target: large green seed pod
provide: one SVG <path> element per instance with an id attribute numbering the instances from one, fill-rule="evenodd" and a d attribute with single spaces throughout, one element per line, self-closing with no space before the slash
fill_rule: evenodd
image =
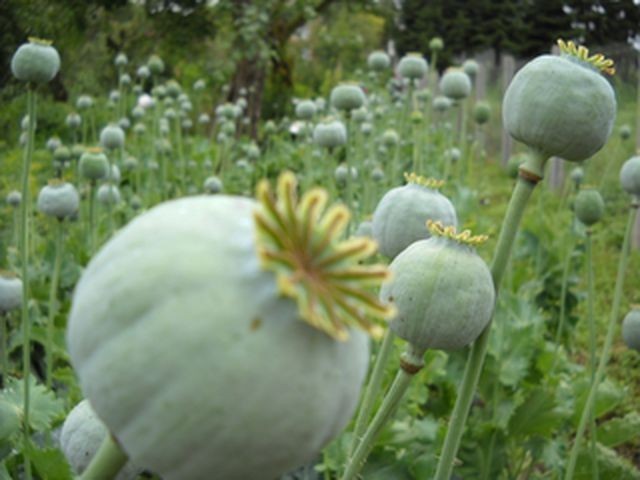
<path id="1" fill-rule="evenodd" d="M 439 86 L 442 93 L 447 97 L 453 100 L 458 101 L 468 97 L 471 92 L 472 86 L 470 78 L 463 70 L 450 68 L 444 74 L 440 80 Z"/>
<path id="2" fill-rule="evenodd" d="M 117 205 L 121 200 L 121 195 L 119 190 L 116 185 L 108 184 L 102 184 L 98 189 L 96 196 L 99 203 L 103 205 Z"/>
<path id="3" fill-rule="evenodd" d="M 464 72 L 465 73 L 470 77 L 472 78 L 476 76 L 479 69 L 479 64 L 473 59 L 468 59 L 463 62 L 462 68 Z"/>
<path id="4" fill-rule="evenodd" d="M 70 411 L 63 424 L 60 436 L 60 447 L 67 460 L 75 473 L 79 475 L 86 469 L 108 433 L 106 428 L 90 406 L 89 401 L 85 399 L 80 402 Z M 133 480 L 137 479 L 142 470 L 128 462 L 114 480 Z"/>
<path id="5" fill-rule="evenodd" d="M 92 107 L 94 103 L 92 97 L 88 95 L 82 95 L 77 99 L 76 103 L 76 107 L 80 110 L 84 110 L 88 109 Z"/>
<path id="6" fill-rule="evenodd" d="M 16 190 L 13 190 L 8 193 L 6 197 L 6 203 L 12 207 L 15 208 L 19 206 L 21 202 L 22 196 L 21 192 Z"/>
<path id="7" fill-rule="evenodd" d="M 101 180 L 107 178 L 109 171 L 109 162 L 106 155 L 102 151 L 100 148 L 91 148 L 81 155 L 79 162 L 80 172 L 83 178 L 93 181 Z"/>
<path id="8" fill-rule="evenodd" d="M 333 107 L 339 110 L 345 110 L 350 111 L 362 107 L 367 99 L 361 87 L 356 84 L 344 83 L 346 84 L 341 84 L 333 88 L 330 95 L 330 102 Z"/>
<path id="9" fill-rule="evenodd" d="M 39 83 L 46 83 L 53 79 L 60 69 L 60 58 L 56 49 L 51 46 L 51 42 L 34 38 L 29 38 L 29 42 L 20 46 L 14 54 L 11 61 L 11 69 L 13 74 L 17 79 L 28 82 Z"/>
<path id="10" fill-rule="evenodd" d="M 0 314 L 14 310 L 20 307 L 22 302 L 22 291 L 23 287 L 22 282 L 14 273 L 3 270 L 0 270 Z"/>
<path id="11" fill-rule="evenodd" d="M 432 104 L 434 110 L 438 112 L 442 113 L 448 110 L 452 105 L 452 100 L 447 97 L 440 95 L 434 98 Z"/>
<path id="12" fill-rule="evenodd" d="M 316 125 L 313 131 L 313 140 L 318 146 L 326 148 L 334 148 L 345 144 L 347 140 L 347 133 L 344 124 L 338 120 L 328 119 Z"/>
<path id="13" fill-rule="evenodd" d="M 108 150 L 114 150 L 123 148 L 125 143 L 125 134 L 122 128 L 115 124 L 110 124 L 102 129 L 100 133 L 100 143 L 102 147 Z"/>
<path id="14" fill-rule="evenodd" d="M 590 188 L 583 188 L 576 196 L 574 204 L 574 208 L 576 216 L 584 225 L 591 226 L 601 220 L 605 208 L 604 201 L 600 193 L 596 189 Z"/>
<path id="15" fill-rule="evenodd" d="M 376 71 L 383 71 L 389 68 L 391 62 L 388 54 L 383 51 L 375 51 L 370 53 L 367 59 L 367 64 L 370 69 Z"/>
<path id="16" fill-rule="evenodd" d="M 398 64 L 398 72 L 403 78 L 411 80 L 420 80 L 428 73 L 428 64 L 424 57 L 419 53 L 409 53 L 402 57 Z"/>
<path id="17" fill-rule="evenodd" d="M 436 52 L 442 50 L 444 47 L 444 43 L 441 37 L 435 37 L 430 40 L 429 44 L 429 48 L 432 52 L 434 51 Z"/>
<path id="18" fill-rule="evenodd" d="M 373 215 L 373 236 L 378 243 L 380 252 L 391 259 L 395 258 L 398 254 L 414 242 L 423 239 L 429 238 L 430 234 L 425 225 L 428 220 L 440 221 L 447 226 L 457 226 L 457 218 L 455 209 L 451 202 L 443 195 L 436 190 L 443 182 L 423 178 L 412 174 L 407 176 L 408 181 L 406 185 L 392 189 L 385 194 L 377 205 Z"/>
<path id="19" fill-rule="evenodd" d="M 625 162 L 622 167 L 620 173 L 620 182 L 623 189 L 628 193 L 635 196 L 640 196 L 640 156 L 634 156 Z"/>
<path id="20" fill-rule="evenodd" d="M 206 193 L 213 194 L 217 194 L 223 191 L 223 184 L 221 180 L 216 176 L 210 176 L 205 180 L 204 185 L 204 189 Z"/>
<path id="21" fill-rule="evenodd" d="M 78 192 L 72 184 L 59 180 L 55 179 L 49 181 L 49 184 L 42 188 L 38 195 L 37 206 L 39 211 L 44 214 L 62 220 L 70 217 L 74 215 L 78 212 L 80 200 Z"/>
<path id="22" fill-rule="evenodd" d="M 328 194 L 317 188 L 297 200 L 294 174 L 284 173 L 279 180 L 277 199 L 263 180 L 258 189 L 259 202 L 247 198 L 223 195 L 185 198 L 164 203 L 133 219 L 93 257 L 76 287 L 67 330 L 69 353 L 81 386 L 94 409 L 132 461 L 159 474 L 165 480 L 199 480 L 214 477 L 226 480 L 272 479 L 311 459 L 345 426 L 355 408 L 368 365 L 368 337 L 358 326 L 378 336 L 383 329 L 371 321 L 389 317 L 394 313 L 364 287 L 376 288 L 389 275 L 386 267 L 360 264 L 375 251 L 375 243 L 363 237 L 340 241 L 350 216 L 342 205 L 325 211 Z"/>
<path id="23" fill-rule="evenodd" d="M 302 100 L 296 105 L 295 112 L 297 118 L 304 120 L 309 120 L 313 118 L 316 112 L 316 106 L 314 101 L 310 100 Z"/>
<path id="24" fill-rule="evenodd" d="M 570 42 L 569 46 L 562 42 L 561 47 L 564 52 L 562 56 L 543 55 L 526 64 L 514 77 L 505 94 L 503 104 L 503 120 L 508 131 L 515 139 L 524 143 L 541 154 L 548 156 L 557 156 L 570 161 L 583 161 L 599 151 L 610 136 L 616 112 L 616 100 L 612 86 L 598 73 L 598 67 L 610 72 L 612 64 L 598 56 L 588 57 L 588 51 L 581 46 L 579 50 Z"/>
<path id="25" fill-rule="evenodd" d="M 640 352 L 640 306 L 635 306 L 624 318 L 622 326 L 622 334 L 625 344 L 630 348 Z"/>
<path id="26" fill-rule="evenodd" d="M 471 237 L 468 231 L 456 235 L 454 227 L 443 227 L 442 224 L 430 222 L 433 235 L 430 239 L 415 242 L 395 258 L 390 265 L 392 278 L 384 283 L 380 291 L 380 298 L 393 304 L 397 309 L 397 314 L 389 326 L 398 336 L 415 346 L 424 349 L 456 350 L 465 347 L 474 341 L 489 323 L 494 309 L 495 291 L 490 271 L 486 264 L 476 253 L 473 245 L 485 240 L 483 237 Z"/>

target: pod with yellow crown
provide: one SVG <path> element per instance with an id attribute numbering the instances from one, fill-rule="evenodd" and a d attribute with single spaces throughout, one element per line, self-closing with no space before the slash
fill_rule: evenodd
<path id="1" fill-rule="evenodd" d="M 390 325 L 394 333 L 419 349 L 439 349 L 450 351 L 462 348 L 472 343 L 489 323 L 493 313 L 495 300 L 495 291 L 490 271 L 483 259 L 476 252 L 475 245 L 486 241 L 486 236 L 471 236 L 468 230 L 457 234 L 456 228 L 443 226 L 441 222 L 429 222 L 431 238 L 413 243 L 390 263 L 391 279 L 384 283 L 380 292 L 380 299 L 395 305 L 397 312 Z"/>
<path id="2" fill-rule="evenodd" d="M 578 47 L 572 42 L 566 43 L 559 40 L 561 55 L 543 55 L 526 64 L 514 77 L 505 94 L 503 104 L 503 119 L 505 127 L 512 136 L 545 157 L 557 156 L 570 161 L 580 162 L 590 157 L 603 147 L 611 133 L 616 113 L 616 101 L 613 89 L 602 73 L 614 74 L 613 63 L 600 54 L 590 55 L 585 47 Z"/>
<path id="3" fill-rule="evenodd" d="M 350 215 L 343 206 L 326 207 L 328 195 L 318 188 L 297 199 L 295 177 L 288 172 L 280 177 L 277 197 L 263 181 L 258 190 L 258 200 L 226 195 L 190 197 L 163 203 L 133 220 L 108 242 L 89 263 L 76 288 L 67 329 L 68 349 L 82 389 L 95 411 L 133 462 L 146 467 L 168 480 L 197 480 L 214 477 L 227 480 L 272 479 L 310 460 L 341 431 L 353 413 L 368 366 L 369 334 L 380 335 L 382 328 L 377 321 L 390 317 L 393 309 L 379 301 L 374 291 L 388 275 L 387 267 L 360 264 L 375 251 L 375 242 L 365 238 L 341 239 Z"/>

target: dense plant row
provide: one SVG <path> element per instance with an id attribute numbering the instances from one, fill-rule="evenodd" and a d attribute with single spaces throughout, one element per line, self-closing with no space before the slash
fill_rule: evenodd
<path id="1" fill-rule="evenodd" d="M 570 42 L 559 42 L 561 55 L 537 57 L 518 72 L 501 101 L 504 128 L 528 149 L 512 158 L 506 175 L 494 165 L 485 148 L 492 103 L 475 99 L 473 81 L 479 67 L 472 59 L 438 77 L 421 54 L 406 54 L 393 68 L 386 52 L 371 52 L 363 78 L 333 87 L 330 98 L 300 99 L 294 106 L 295 119 L 270 120 L 261 125 L 260 142 L 236 134 L 246 117 L 246 92 L 211 111 L 203 100 L 206 79 L 187 86 L 169 77 L 158 55 L 133 68 L 124 53 L 114 58 L 119 81 L 106 100 L 83 95 L 76 99 L 58 136 L 36 146 L 38 86 L 51 80 L 61 68 L 58 53 L 48 42 L 35 39 L 17 49 L 10 67 L 27 91 L 26 115 L 21 120 L 22 177 L 6 195 L 2 237 L 8 245 L 0 274 L 1 359 L 0 478 L 82 479 L 157 477 L 168 479 L 377 478 L 530 478 L 640 478 L 640 472 L 624 451 L 635 446 L 640 416 L 633 406 L 634 390 L 606 373 L 621 321 L 624 343 L 636 351 L 640 345 L 640 315 L 625 287 L 631 233 L 640 197 L 640 157 L 614 158 L 604 167 L 591 159 L 610 139 L 618 109 L 614 91 L 604 76 L 614 74 L 612 62 Z M 527 206 L 551 156 L 577 163 L 561 193 L 538 191 L 537 204 Z M 618 259 L 616 276 L 596 277 L 603 268 L 595 259 L 605 232 Z M 437 37 L 429 44 L 432 63 L 444 45 Z M 600 189 L 583 186 L 584 177 L 600 180 Z M 630 367 L 638 365 L 637 351 L 625 352 Z M 584 277 L 582 299 L 577 294 L 578 277 Z M 608 165 L 623 163 L 619 175 Z"/>

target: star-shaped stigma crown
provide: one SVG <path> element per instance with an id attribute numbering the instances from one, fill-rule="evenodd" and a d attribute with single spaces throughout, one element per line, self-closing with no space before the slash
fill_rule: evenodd
<path id="1" fill-rule="evenodd" d="M 603 73 L 610 75 L 615 75 L 615 69 L 613 60 L 607 59 L 604 55 L 600 54 L 589 55 L 589 51 L 586 47 L 577 45 L 572 41 L 565 42 L 564 40 L 558 38 L 557 44 L 562 54 L 574 57 L 590 65 L 594 68 Z"/>
<path id="2" fill-rule="evenodd" d="M 471 235 L 471 230 L 465 230 L 459 233 L 454 226 L 444 226 L 442 222 L 438 221 L 428 220 L 426 224 L 432 235 L 440 237 L 444 237 L 455 241 L 461 244 L 472 246 L 477 246 L 486 242 L 490 238 L 486 235 Z"/>
<path id="3" fill-rule="evenodd" d="M 257 250 L 263 268 L 275 273 L 280 292 L 296 301 L 301 318 L 310 325 L 337 340 L 347 340 L 349 327 L 359 327 L 374 337 L 380 337 L 384 331 L 382 321 L 391 318 L 395 312 L 394 307 L 382 303 L 369 290 L 379 287 L 391 274 L 385 265 L 363 265 L 359 263 L 376 252 L 377 246 L 373 239 L 356 237 L 345 240 L 341 238 L 350 217 L 349 211 L 342 205 L 335 205 L 327 208 L 328 194 L 322 188 L 314 188 L 298 199 L 296 178 L 292 172 L 283 172 L 277 181 L 277 195 L 273 195 L 267 180 L 262 180 L 257 187 L 257 197 L 259 205 L 254 214 L 257 237 Z"/>

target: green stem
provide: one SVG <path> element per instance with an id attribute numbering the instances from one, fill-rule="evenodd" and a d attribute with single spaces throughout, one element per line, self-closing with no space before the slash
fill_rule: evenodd
<path id="1" fill-rule="evenodd" d="M 350 144 L 355 140 L 352 137 L 354 129 L 353 126 L 353 121 L 351 112 L 347 112 L 347 142 L 345 146 L 346 153 L 345 157 L 347 170 L 345 196 L 345 202 L 347 207 L 352 214 L 351 219 L 347 227 L 347 236 L 349 236 L 353 230 L 352 225 L 353 225 L 353 221 L 357 216 L 354 210 L 353 195 L 353 183 L 351 175 L 353 160 L 352 156 L 353 154 L 353 148 L 350 148 Z"/>
<path id="2" fill-rule="evenodd" d="M 375 439 L 394 414 L 407 389 L 416 373 L 421 370 L 424 365 L 423 357 L 426 350 L 421 349 L 409 344 L 402 358 L 401 366 L 398 371 L 396 376 L 379 409 L 376 413 L 365 434 L 362 440 L 349 460 L 344 474 L 341 480 L 353 480 L 358 474 L 363 466 L 370 451 L 373 448 Z"/>
<path id="3" fill-rule="evenodd" d="M 590 388 L 593 388 L 597 363 L 596 354 L 597 342 L 594 309 L 594 302 L 595 298 L 592 259 L 592 240 L 591 229 L 587 227 L 586 236 L 586 253 L 587 275 L 587 310 L 589 333 L 589 340 Z M 597 429 L 594 409 L 591 409 L 590 428 L 591 429 L 590 442 L 592 462 L 592 471 L 594 480 L 599 480 L 599 472 L 597 456 Z"/>
<path id="4" fill-rule="evenodd" d="M 7 327 L 8 319 L 8 312 L 0 312 L 0 348 L 2 352 L 0 357 L 2 369 L 1 371 L 2 377 L 4 384 L 6 384 L 9 372 L 8 337 L 8 331 Z"/>
<path id="5" fill-rule="evenodd" d="M 457 453 L 472 400 L 477 386 L 487 350 L 491 322 L 472 345 L 466 365 L 460 390 L 449 423 L 446 436 L 434 480 L 450 480 L 454 460 Z M 520 173 L 505 216 L 491 266 L 491 273 L 497 295 L 510 255 L 513 244 L 526 206 L 534 188 L 543 175 L 544 167 L 547 157 L 533 151 L 531 156 L 520 168 Z"/>
<path id="6" fill-rule="evenodd" d="M 23 343 L 23 374 L 24 390 L 23 419 L 24 451 L 28 451 L 30 443 L 29 423 L 30 419 L 30 377 L 31 363 L 30 359 L 31 329 L 28 306 L 29 298 L 28 252 L 29 246 L 29 232 L 28 225 L 30 201 L 29 178 L 31 162 L 34 150 L 36 121 L 36 96 L 32 86 L 28 84 L 27 91 L 27 113 L 29 118 L 28 137 L 24 155 L 22 175 L 22 196 L 20 222 L 20 245 L 22 288 L 23 293 L 21 314 Z M 31 480 L 31 463 L 25 454 L 25 476 L 26 480 Z"/>
<path id="7" fill-rule="evenodd" d="M 115 439 L 108 433 L 100 447 L 86 469 L 78 480 L 112 480 L 117 475 L 127 462 L 128 458 L 126 454 L 120 447 Z"/>
<path id="8" fill-rule="evenodd" d="M 386 331 L 376 358 L 373 370 L 364 394 L 354 429 L 352 441 L 347 455 L 351 457 L 359 444 L 364 433 L 376 398 L 379 393 L 386 365 L 390 354 L 393 350 L 393 346 L 395 335 L 389 327 Z"/>
<path id="9" fill-rule="evenodd" d="M 563 267 L 563 270 L 561 282 L 560 305 L 560 314 L 555 339 L 555 347 L 553 360 L 549 376 L 551 378 L 557 364 L 558 357 L 566 318 L 566 300 L 568 279 L 571 263 L 571 258 L 573 253 L 575 242 L 574 237 L 571 236 Z"/>
<path id="10" fill-rule="evenodd" d="M 53 360 L 53 339 L 55 327 L 55 320 L 58 282 L 60 273 L 62 256 L 64 229 L 64 225 L 63 221 L 57 221 L 56 229 L 55 248 L 55 254 L 50 288 L 49 303 L 49 308 L 46 335 L 46 387 L 51 388 L 52 382 Z"/>
<path id="11" fill-rule="evenodd" d="M 95 181 L 91 180 L 89 184 L 88 194 L 89 200 L 89 255 L 92 256 L 95 252 L 96 247 L 95 236 L 95 194 L 94 189 Z"/>
<path id="12" fill-rule="evenodd" d="M 581 415 L 570 456 L 566 473 L 564 479 L 568 480 L 572 479 L 574 474 L 580 444 L 586 428 L 587 423 L 591 416 L 591 411 L 594 407 L 598 387 L 604 377 L 605 371 L 610 355 L 616 326 L 619 313 L 625 274 L 626 270 L 631 234 L 638 208 L 638 203 L 635 199 L 630 207 L 628 220 L 620 256 L 617 276 L 609 323 L 601 356 L 596 370 L 594 379 Z"/>

